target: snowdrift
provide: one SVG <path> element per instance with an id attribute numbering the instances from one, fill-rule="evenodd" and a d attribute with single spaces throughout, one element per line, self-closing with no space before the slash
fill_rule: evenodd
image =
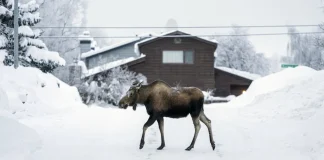
<path id="1" fill-rule="evenodd" d="M 3 117 L 0 116 L 0 124 L 1 128 L 0 137 L 0 159 L 17 160 L 25 160 L 28 155 L 37 150 L 37 148 L 41 146 L 41 141 L 36 131 L 12 119 L 7 118 Z"/>
<path id="2" fill-rule="evenodd" d="M 308 67 L 302 66 L 298 66 L 300 67 L 292 68 L 288 68 L 284 70 L 264 77 L 254 80 L 246 92 L 230 101 L 229 104 L 239 106 L 244 106 L 251 103 L 258 96 L 276 91 L 288 86 L 299 84 L 300 82 L 308 79 L 318 72 L 318 71 L 315 70 Z"/>
<path id="3" fill-rule="evenodd" d="M 12 67 L 0 66 L 0 114 L 4 114 L 7 116 L 13 116 L 17 118 L 22 118 L 26 116 L 39 116 L 54 113 L 58 111 L 77 106 L 83 106 L 81 99 L 76 88 L 68 85 L 61 81 L 51 74 L 46 74 L 40 71 L 39 69 L 30 67 L 24 67 L 20 66 L 17 70 Z"/>
<path id="4" fill-rule="evenodd" d="M 254 111 L 258 113 L 258 116 L 262 116 L 264 118 L 271 116 L 271 118 L 280 117 L 295 119 L 301 119 L 299 120 L 307 119 L 317 114 L 324 114 L 324 70 L 321 71 L 316 71 L 310 76 L 300 77 L 298 83 L 288 85 L 278 90 L 260 95 L 254 99 L 254 101 L 244 108 L 246 109 L 253 108 Z M 322 123 L 324 120 L 324 118 L 322 118 Z"/>
<path id="5" fill-rule="evenodd" d="M 253 157 L 270 159 L 317 159 L 319 160 L 324 158 L 324 128 L 323 124 L 324 120 L 324 70 L 320 71 L 315 71 L 305 67 L 300 67 L 293 69 L 288 69 L 283 71 L 261 79 L 252 85 L 245 95 L 236 99 L 236 104 L 252 102 L 245 106 L 237 108 L 239 115 L 237 116 L 236 125 L 240 125 L 244 134 L 247 138 L 248 145 L 243 144 L 255 154 L 245 159 L 253 159 Z M 237 104 L 232 109 L 238 106 Z"/>

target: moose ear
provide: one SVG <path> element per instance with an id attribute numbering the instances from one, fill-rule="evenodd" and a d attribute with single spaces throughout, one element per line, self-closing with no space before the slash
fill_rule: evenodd
<path id="1" fill-rule="evenodd" d="M 132 84 L 132 86 L 135 86 L 139 84 L 138 80 L 135 80 Z"/>
<path id="2" fill-rule="evenodd" d="M 137 84 L 136 88 L 137 90 L 140 89 L 141 85 L 142 86 L 143 81 L 142 81 L 138 84 Z"/>

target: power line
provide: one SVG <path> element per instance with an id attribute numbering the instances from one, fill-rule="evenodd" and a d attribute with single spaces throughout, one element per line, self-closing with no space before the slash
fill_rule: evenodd
<path id="1" fill-rule="evenodd" d="M 311 24 L 306 25 L 300 24 L 296 24 L 298 25 L 256 25 L 238 26 L 186 26 L 172 27 L 162 26 L 164 27 L 158 26 L 91 26 L 87 27 L 83 26 L 76 27 L 78 26 L 68 26 L 64 27 L 56 26 L 34 26 L 31 28 L 66 28 L 85 29 L 155 29 L 174 28 L 216 28 L 270 28 L 297 27 L 317 27 L 320 25 L 316 24 L 315 25 Z"/>
<path id="2" fill-rule="evenodd" d="M 172 38 L 180 37 L 178 38 L 191 37 L 225 37 L 244 36 L 267 36 L 278 35 L 282 35 L 301 34 L 324 34 L 324 32 L 296 32 L 294 33 L 266 33 L 248 34 L 231 35 L 225 34 L 219 34 L 201 35 L 174 35 L 156 36 L 152 35 L 152 36 L 115 36 L 97 36 L 87 37 L 69 36 L 40 36 L 40 38 L 141 38 L 154 37 L 158 37 L 165 38 L 163 37 Z"/>

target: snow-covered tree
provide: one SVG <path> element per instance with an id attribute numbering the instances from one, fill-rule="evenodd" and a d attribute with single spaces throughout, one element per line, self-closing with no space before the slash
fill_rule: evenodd
<path id="1" fill-rule="evenodd" d="M 262 53 L 256 53 L 255 56 L 254 60 L 255 60 L 254 64 L 253 65 L 254 69 L 252 73 L 255 73 L 263 76 L 266 75 L 270 73 L 272 68 L 271 67 L 271 63 L 270 59 L 269 59 Z"/>
<path id="2" fill-rule="evenodd" d="M 248 72 L 253 73 L 264 75 L 268 74 L 269 70 L 269 63 L 267 58 L 265 58 L 263 54 L 257 54 L 252 44 L 249 40 L 247 36 L 230 36 L 226 37 L 221 37 L 217 39 L 219 45 L 217 51 L 216 66 L 222 66 Z M 240 28 L 235 28 L 235 26 L 229 35 L 243 35 L 247 33 L 247 31 Z"/>
<path id="3" fill-rule="evenodd" d="M 77 37 L 83 31 L 79 28 L 67 28 L 72 26 L 75 27 L 85 26 L 85 14 L 84 14 L 87 0 L 37 0 L 40 4 L 39 12 L 45 17 L 41 22 L 36 25 L 36 27 L 47 27 L 41 29 L 44 31 L 43 36 L 50 36 L 73 37 Z M 68 63 L 72 63 L 74 58 L 76 58 L 79 52 L 78 48 L 79 42 L 77 38 L 41 38 L 46 44 L 49 49 L 58 52 Z M 46 28 L 48 27 L 57 27 L 55 28 Z"/>
<path id="4" fill-rule="evenodd" d="M 41 21 L 40 15 L 38 11 L 39 5 L 33 0 L 25 4 L 18 4 L 19 15 L 18 19 L 19 29 L 18 27 L 19 45 L 19 55 L 18 53 L 19 60 L 19 64 L 23 66 L 30 66 L 38 68 L 44 72 L 51 72 L 57 67 L 61 65 L 65 65 L 65 60 L 61 58 L 57 52 L 52 52 L 47 49 L 47 47 L 43 41 L 38 38 L 42 33 L 42 31 L 37 29 L 34 30 L 29 27 L 35 25 Z M 4 59 L 3 63 L 8 66 L 12 66 L 14 63 L 14 18 L 13 14 L 14 6 L 14 0 L 1 0 L 0 9 L 1 26 L 0 31 L 1 49 L 5 49 L 7 54 Z"/>
<path id="5" fill-rule="evenodd" d="M 41 29 L 44 31 L 43 36 L 49 36 L 72 37 L 77 37 L 85 30 L 82 28 L 74 28 L 77 27 L 82 27 L 87 26 L 87 21 L 86 14 L 88 4 L 92 0 L 38 0 L 40 4 L 39 12 L 47 19 L 43 19 L 36 27 L 47 27 Z M 70 65 L 80 52 L 79 47 L 79 38 L 41 38 L 46 44 L 49 49 L 60 53 L 60 54 Z M 101 36 L 104 31 L 97 28 L 93 29 L 87 29 L 87 31 L 90 31 L 92 35 L 97 36 Z M 105 46 L 110 42 L 105 39 L 99 38 L 95 38 L 98 46 Z M 51 27 L 57 27 L 55 28 L 49 28 Z"/>
<path id="6" fill-rule="evenodd" d="M 323 43 L 324 37 L 321 35 L 307 35 L 295 34 L 298 32 L 297 29 L 293 28 L 288 28 L 290 44 L 291 49 L 292 63 L 293 63 L 310 67 L 314 69 L 319 70 L 324 68 L 324 48 Z"/>

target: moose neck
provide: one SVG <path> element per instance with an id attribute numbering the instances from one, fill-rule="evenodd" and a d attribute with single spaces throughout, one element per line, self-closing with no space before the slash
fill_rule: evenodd
<path id="1" fill-rule="evenodd" d="M 138 100 L 137 98 L 137 103 L 144 104 L 146 101 L 150 93 L 150 87 L 146 85 L 142 85 L 140 89 L 139 88 Z"/>

